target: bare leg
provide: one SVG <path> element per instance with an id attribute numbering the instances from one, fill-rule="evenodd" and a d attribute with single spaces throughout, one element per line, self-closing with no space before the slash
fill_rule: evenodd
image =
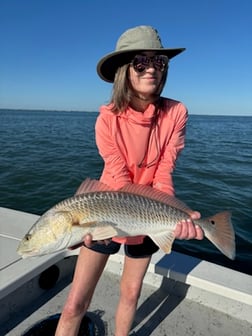
<path id="1" fill-rule="evenodd" d="M 136 310 L 138 301 L 141 291 L 143 279 L 147 270 L 151 257 L 145 258 L 140 258 L 136 259 L 125 256 L 125 260 L 123 272 L 121 280 L 120 291 L 120 298 L 119 303 L 117 309 L 115 321 L 115 336 L 126 336 L 129 334 Z"/>
<path id="2" fill-rule="evenodd" d="M 81 321 L 88 308 L 98 281 L 102 273 L 108 259 L 109 255 L 101 254 L 83 247 L 78 257 L 75 273 L 72 285 L 58 324 L 55 336 L 77 336 Z"/>

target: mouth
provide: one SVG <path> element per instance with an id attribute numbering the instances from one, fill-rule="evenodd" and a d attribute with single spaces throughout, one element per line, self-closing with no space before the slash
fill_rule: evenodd
<path id="1" fill-rule="evenodd" d="M 158 86 L 158 82 L 156 78 L 154 77 L 148 77 L 144 78 L 146 84 L 148 85 L 149 84 L 153 85 Z"/>
<path id="2" fill-rule="evenodd" d="M 29 249 L 23 250 L 19 248 L 17 250 L 17 254 L 21 256 L 23 258 L 34 256 L 36 256 L 37 255 L 39 251 L 34 249 Z"/>
<path id="3" fill-rule="evenodd" d="M 156 80 L 158 79 L 154 76 L 150 75 L 149 76 L 143 77 L 143 79 L 150 80 L 151 79 L 152 80 Z"/>

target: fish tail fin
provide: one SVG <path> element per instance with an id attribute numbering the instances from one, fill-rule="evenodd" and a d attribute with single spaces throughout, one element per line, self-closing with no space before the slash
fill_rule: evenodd
<path id="1" fill-rule="evenodd" d="M 233 260 L 235 259 L 235 236 L 233 226 L 231 220 L 231 212 L 225 211 L 205 219 L 208 222 L 209 230 L 205 230 L 205 235 L 221 252 L 229 258 Z"/>

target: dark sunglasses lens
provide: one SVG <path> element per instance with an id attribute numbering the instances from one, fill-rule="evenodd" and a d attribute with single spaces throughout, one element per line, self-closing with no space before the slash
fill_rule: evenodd
<path id="1" fill-rule="evenodd" d="M 144 72 L 151 62 L 153 63 L 153 67 L 157 70 L 160 71 L 164 71 L 168 63 L 168 57 L 164 55 L 157 55 L 153 57 L 149 57 L 144 55 L 139 55 L 135 56 L 132 62 L 132 64 L 136 72 L 140 73 Z"/>
<path id="2" fill-rule="evenodd" d="M 135 56 L 132 63 L 135 70 L 136 71 L 140 73 L 144 71 L 149 64 L 150 60 L 147 56 L 142 56 L 140 55 L 138 56 L 139 55 Z"/>
<path id="3" fill-rule="evenodd" d="M 167 56 L 163 55 L 158 55 L 156 56 L 155 56 L 153 60 L 153 64 L 155 69 L 160 71 L 164 71 L 168 63 L 168 59 Z"/>

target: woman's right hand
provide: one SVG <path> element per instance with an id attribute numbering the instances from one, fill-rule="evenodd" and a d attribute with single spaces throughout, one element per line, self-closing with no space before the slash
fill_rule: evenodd
<path id="1" fill-rule="evenodd" d="M 68 249 L 73 250 L 77 248 L 79 248 L 83 246 L 86 246 L 87 248 L 91 248 L 94 243 L 103 244 L 108 245 L 110 243 L 111 239 L 97 240 L 96 241 L 92 240 L 92 235 L 90 234 L 84 235 L 83 242 L 79 243 L 68 248 Z"/>
<path id="2" fill-rule="evenodd" d="M 93 243 L 92 236 L 91 234 L 87 234 L 83 239 L 83 245 L 89 248 L 91 247 Z"/>
<path id="3" fill-rule="evenodd" d="M 87 234 L 84 238 L 83 241 L 83 245 L 89 248 L 95 243 L 108 245 L 110 243 L 111 239 L 107 239 L 94 241 L 92 240 L 92 236 L 91 234 Z"/>

